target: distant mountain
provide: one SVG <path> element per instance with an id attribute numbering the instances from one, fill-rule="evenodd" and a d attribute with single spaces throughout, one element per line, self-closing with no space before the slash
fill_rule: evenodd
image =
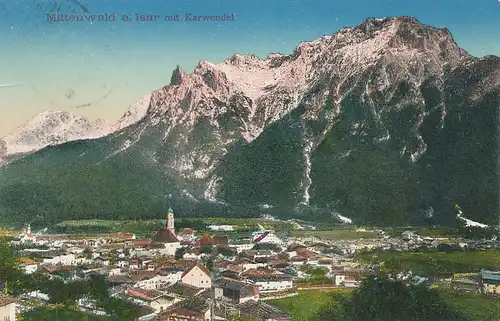
<path id="1" fill-rule="evenodd" d="M 45 147 L 58 145 L 72 141 L 99 138 L 135 123 L 142 119 L 146 114 L 149 105 L 150 95 L 146 95 L 132 105 L 118 122 L 114 125 L 109 124 L 107 121 L 100 119 L 93 121 L 84 116 L 74 115 L 68 112 L 60 111 L 50 111 L 42 112 L 8 135 L 0 139 L 0 164 L 9 162 L 30 153 L 35 152 Z"/>
<path id="2" fill-rule="evenodd" d="M 0 150 L 0 159 L 22 155 L 33 152 L 50 145 L 58 145 L 72 140 L 98 138 L 103 136 L 111 131 L 111 127 L 105 120 L 92 121 L 85 117 L 73 115 L 67 112 L 57 111 L 48 111 L 40 114 L 30 120 L 24 125 L 8 135 L 0 139 L 3 150 Z"/>
<path id="3" fill-rule="evenodd" d="M 359 25 L 313 41 L 300 43 L 291 55 L 271 54 L 264 59 L 236 54 L 218 65 L 201 61 L 190 74 L 178 67 L 174 71 L 169 85 L 153 92 L 141 110 L 145 112 L 128 125 L 102 138 L 72 142 L 44 149 L 0 168 L 0 214 L 21 219 L 36 217 L 52 220 L 88 217 L 151 217 L 163 215 L 171 205 L 182 215 L 237 215 L 261 213 L 263 207 L 274 215 L 304 214 L 311 218 L 338 213 L 361 224 L 416 224 L 428 219 L 431 211 L 433 223 L 455 222 L 454 204 L 459 204 L 467 217 L 488 224 L 494 222 L 498 216 L 497 128 L 500 97 L 500 58 L 492 56 L 476 59 L 457 46 L 449 30 L 430 27 L 410 17 L 366 19 Z"/>

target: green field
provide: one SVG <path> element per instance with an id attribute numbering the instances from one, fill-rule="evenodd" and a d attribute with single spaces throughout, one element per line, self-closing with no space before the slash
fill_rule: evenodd
<path id="1" fill-rule="evenodd" d="M 470 293 L 451 291 L 439 291 L 444 300 L 455 309 L 475 321 L 500 321 L 500 300 L 493 297 L 476 293 Z M 309 321 L 314 314 L 324 305 L 332 299 L 330 295 L 333 291 L 323 291 L 319 290 L 315 291 L 301 291 L 298 296 L 276 300 L 266 301 L 270 304 L 291 315 L 294 321 Z M 350 289 L 335 289 L 334 291 L 338 293 L 345 293 L 347 296 L 350 292 Z"/>
<path id="2" fill-rule="evenodd" d="M 421 275 L 430 275 L 441 272 L 456 273 L 477 272 L 483 269 L 498 269 L 500 266 L 500 251 L 494 250 L 484 250 L 486 251 L 466 252 L 453 252 L 447 253 L 441 252 L 417 253 L 409 252 L 390 252 L 368 253 L 357 254 L 356 258 L 361 261 L 365 262 L 369 262 L 373 260 L 382 261 L 386 261 L 391 259 L 399 261 L 402 268 L 410 270 Z"/>
<path id="3" fill-rule="evenodd" d="M 292 236 L 297 237 L 316 237 L 322 239 L 331 240 L 350 239 L 369 238 L 373 238 L 377 237 L 377 233 L 372 231 L 357 231 L 354 229 L 334 229 L 330 230 L 310 231 L 299 230 L 292 231 Z"/>
<path id="4" fill-rule="evenodd" d="M 331 290 L 317 290 L 299 291 L 299 295 L 292 297 L 282 299 L 266 301 L 268 303 L 278 308 L 291 316 L 294 321 L 309 321 L 312 315 L 314 315 L 320 308 L 331 300 L 332 300 L 331 296 L 332 292 L 348 295 L 351 291 L 350 289 L 335 289 Z"/>
<path id="5" fill-rule="evenodd" d="M 160 228 L 164 227 L 166 223 L 166 219 L 156 219 L 152 220 L 137 220 L 133 221 L 129 220 L 72 220 L 64 221 L 56 225 L 52 228 L 52 232 L 57 233 L 86 234 L 90 235 L 94 234 L 126 232 L 131 233 L 152 233 Z M 255 230 L 258 223 L 267 229 L 272 229 L 282 231 L 289 231 L 293 229 L 293 225 L 289 223 L 269 221 L 256 218 L 176 218 L 175 222 L 176 228 L 182 228 L 187 227 L 192 228 L 202 233 L 209 232 L 206 226 L 213 225 L 233 225 L 236 230 Z"/>
<path id="6" fill-rule="evenodd" d="M 452 291 L 448 292 L 442 291 L 441 295 L 447 303 L 454 307 L 456 310 L 461 312 L 465 315 L 476 321 L 496 321 L 500 320 L 500 300 L 491 296 L 477 293 L 458 292 Z"/>

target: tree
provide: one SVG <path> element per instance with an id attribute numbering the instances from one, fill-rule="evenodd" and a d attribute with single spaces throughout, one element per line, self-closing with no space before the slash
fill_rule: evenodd
<path id="1" fill-rule="evenodd" d="M 206 254 L 212 254 L 213 250 L 213 246 L 211 245 L 201 245 L 200 248 L 200 252 Z"/>
<path id="2" fill-rule="evenodd" d="M 139 307 L 134 304 L 124 300 L 115 298 L 109 298 L 99 302 L 99 306 L 105 310 L 109 314 L 114 318 L 118 320 L 135 320 L 140 316 L 140 312 Z"/>
<path id="3" fill-rule="evenodd" d="M 208 270 L 212 272 L 213 270 L 213 262 L 212 258 L 209 258 L 205 260 L 204 264 Z"/>
<path id="4" fill-rule="evenodd" d="M 8 293 L 9 289 L 9 285 L 11 282 L 15 282 L 20 274 L 20 270 L 18 260 L 17 262 L 17 257 L 12 248 L 4 239 L 0 239 L 0 284 L 3 284 L 3 289 L 4 293 Z"/>
<path id="5" fill-rule="evenodd" d="M 311 320 L 318 321 L 342 320 L 345 321 L 363 321 L 367 320 L 380 321 L 392 320 L 393 321 L 419 321 L 432 320 L 463 321 L 468 320 L 456 312 L 444 302 L 436 291 L 423 286 L 408 285 L 399 281 L 393 281 L 387 278 L 371 276 L 364 279 L 359 288 L 353 291 L 352 296 L 341 298 L 332 296 L 332 301 L 323 307 Z"/>
<path id="6" fill-rule="evenodd" d="M 182 247 L 181 247 L 177 249 L 176 248 L 175 255 L 175 259 L 178 260 L 182 259 L 184 255 L 186 252 L 186 248 Z"/>
<path id="7" fill-rule="evenodd" d="M 403 272 L 404 269 L 402 264 L 401 261 L 395 258 L 391 258 L 383 262 L 380 270 L 381 276 L 387 276 L 392 278 L 396 278 L 399 273 Z"/>

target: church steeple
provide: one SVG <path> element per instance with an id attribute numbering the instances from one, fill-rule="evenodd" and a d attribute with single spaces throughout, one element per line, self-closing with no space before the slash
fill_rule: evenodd
<path id="1" fill-rule="evenodd" d="M 175 235 L 174 217 L 173 209 L 169 208 L 167 216 L 167 229 L 169 230 Z"/>

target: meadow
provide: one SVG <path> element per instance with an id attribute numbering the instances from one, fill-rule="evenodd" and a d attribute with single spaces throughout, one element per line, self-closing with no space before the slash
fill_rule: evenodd
<path id="1" fill-rule="evenodd" d="M 387 252 L 365 253 L 360 253 L 356 255 L 356 259 L 366 262 L 379 261 L 386 261 L 391 260 L 396 261 L 405 269 L 410 270 L 420 275 L 432 275 L 443 272 L 448 273 L 456 273 L 477 272 L 483 269 L 497 269 L 500 265 L 500 251 L 496 250 L 486 250 L 482 251 L 469 251 L 443 252 Z"/>
<path id="2" fill-rule="evenodd" d="M 338 288 L 340 289 L 316 290 L 309 290 L 299 291 L 299 295 L 281 299 L 265 301 L 267 303 L 272 305 L 292 316 L 293 321 L 310 321 L 312 316 L 324 305 L 331 301 L 333 293 L 348 295 L 351 291 L 351 289 Z"/>
<path id="3" fill-rule="evenodd" d="M 447 290 L 438 290 L 441 296 L 447 304 L 451 306 L 457 311 L 461 313 L 475 321 L 485 321 L 500 320 L 500 301 L 496 298 L 482 294 L 476 293 L 470 293 Z M 339 288 L 332 290 L 300 291 L 298 296 L 268 301 L 266 302 L 291 315 L 294 321 L 309 321 L 322 306 L 333 300 L 331 294 L 349 295 L 352 290 Z"/>

